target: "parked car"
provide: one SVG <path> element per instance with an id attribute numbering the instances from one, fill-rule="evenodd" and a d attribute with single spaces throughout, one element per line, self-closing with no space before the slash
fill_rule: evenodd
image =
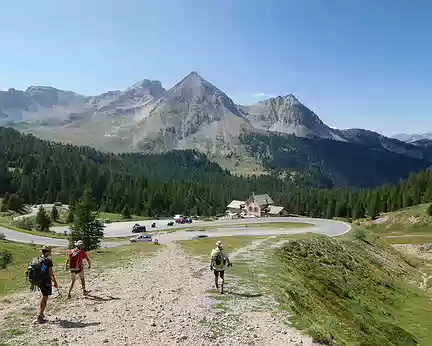
<path id="1" fill-rule="evenodd" d="M 132 233 L 137 233 L 146 232 L 146 227 L 142 225 L 136 224 L 135 224 L 132 229 Z"/>
<path id="2" fill-rule="evenodd" d="M 112 221 L 109 219 L 105 219 L 102 221 L 106 224 L 110 224 Z"/>
<path id="3" fill-rule="evenodd" d="M 205 235 L 197 235 L 191 238 L 193 240 L 197 240 L 202 238 L 206 238 L 209 236 Z"/>
<path id="4" fill-rule="evenodd" d="M 129 239 L 131 243 L 142 242 L 152 242 L 153 240 L 152 235 L 150 234 L 142 234 L 135 237 Z"/>
<path id="5" fill-rule="evenodd" d="M 55 202 L 54 205 L 55 206 L 57 207 L 62 206 L 62 202 Z"/>
<path id="6" fill-rule="evenodd" d="M 152 223 L 151 226 L 153 228 L 157 227 L 156 226 L 156 223 Z"/>
<path id="7" fill-rule="evenodd" d="M 175 223 L 184 223 L 183 220 L 184 219 L 175 219 Z"/>
<path id="8" fill-rule="evenodd" d="M 173 223 L 175 222 L 171 221 L 167 223 L 167 226 L 172 226 L 175 224 Z"/>

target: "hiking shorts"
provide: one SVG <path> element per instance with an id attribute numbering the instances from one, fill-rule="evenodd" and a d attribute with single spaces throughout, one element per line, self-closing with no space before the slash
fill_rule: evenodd
<path id="1" fill-rule="evenodd" d="M 52 285 L 43 284 L 39 286 L 39 288 L 43 296 L 51 296 L 52 294 Z"/>
<path id="2" fill-rule="evenodd" d="M 223 281 L 224 277 L 224 270 L 220 271 L 214 269 L 214 274 L 217 279 L 220 275 L 220 277 Z"/>
<path id="3" fill-rule="evenodd" d="M 83 269 L 83 268 L 75 270 L 70 270 L 71 273 L 79 274 Z"/>

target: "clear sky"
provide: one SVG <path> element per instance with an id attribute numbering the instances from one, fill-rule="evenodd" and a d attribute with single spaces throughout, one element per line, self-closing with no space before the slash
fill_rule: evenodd
<path id="1" fill-rule="evenodd" d="M 269 95 L 293 94 L 314 111 L 330 126 L 341 128 L 357 127 L 373 129 L 388 135 L 400 132 L 423 132 L 432 130 L 432 0 L 370 0 L 114 0 L 6 0 L 0 2 L 0 89 L 24 89 L 30 85 L 49 85 L 89 95 L 126 87 L 144 78 L 159 79 L 167 89 L 194 69 L 239 103 L 252 103 Z"/>

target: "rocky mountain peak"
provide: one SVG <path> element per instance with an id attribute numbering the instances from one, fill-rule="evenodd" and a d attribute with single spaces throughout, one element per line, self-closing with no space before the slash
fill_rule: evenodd
<path id="1" fill-rule="evenodd" d="M 156 99 L 162 97 L 166 90 L 162 87 L 162 83 L 157 80 L 153 80 L 145 79 L 136 83 L 125 90 L 125 91 L 121 93 L 127 97 L 138 98 L 148 95 Z"/>

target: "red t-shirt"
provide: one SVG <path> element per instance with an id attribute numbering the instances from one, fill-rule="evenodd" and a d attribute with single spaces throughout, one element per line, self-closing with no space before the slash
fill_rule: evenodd
<path id="1" fill-rule="evenodd" d="M 88 256 L 86 252 L 83 250 L 76 248 L 71 250 L 70 251 L 69 249 L 68 254 L 70 269 L 73 270 L 78 270 L 82 268 L 83 268 L 83 259 L 84 259 L 88 260 Z"/>

